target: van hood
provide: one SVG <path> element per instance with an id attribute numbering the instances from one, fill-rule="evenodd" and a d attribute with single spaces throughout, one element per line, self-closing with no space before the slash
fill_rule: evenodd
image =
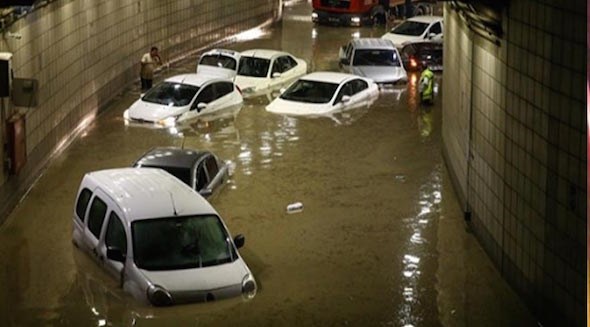
<path id="1" fill-rule="evenodd" d="M 198 65 L 197 68 L 196 73 L 219 78 L 223 78 L 227 79 L 232 80 L 234 79 L 236 75 L 236 71 L 231 69 L 215 67 L 214 66 L 202 65 Z"/>
<path id="2" fill-rule="evenodd" d="M 402 67 L 398 66 L 352 66 L 352 73 L 356 75 L 369 78 L 373 80 L 377 83 L 391 83 L 396 82 L 402 80 L 407 80 L 407 73 Z"/>
<path id="3" fill-rule="evenodd" d="M 170 117 L 174 117 L 179 115 L 189 110 L 189 106 L 177 107 L 145 102 L 140 99 L 135 102 L 129 109 L 128 114 L 131 119 L 154 122 Z"/>
<path id="4" fill-rule="evenodd" d="M 192 302 L 201 300 L 200 297 L 205 296 L 209 293 L 213 294 L 217 298 L 232 296 L 236 296 L 241 294 L 242 281 L 250 272 L 240 256 L 235 262 L 208 267 L 165 271 L 154 271 L 140 270 L 152 284 L 162 287 L 170 293 L 176 302 Z M 227 293 L 229 290 L 231 294 L 225 294 L 225 296 L 216 296 L 216 291 Z"/>

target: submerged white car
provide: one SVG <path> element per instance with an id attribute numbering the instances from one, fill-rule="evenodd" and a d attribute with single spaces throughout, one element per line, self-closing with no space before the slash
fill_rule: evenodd
<path id="1" fill-rule="evenodd" d="M 372 103 L 379 96 L 379 89 L 376 83 L 369 79 L 349 74 L 329 72 L 315 72 L 304 76 L 295 82 L 277 98 L 265 108 L 269 112 L 290 115 L 301 115 L 318 116 L 325 115 L 354 108 Z"/>
<path id="2" fill-rule="evenodd" d="M 157 85 L 147 92 L 124 113 L 124 118 L 132 122 L 146 122 L 165 127 L 173 126 L 178 122 L 194 118 L 204 114 L 215 112 L 219 110 L 241 106 L 244 102 L 241 93 L 231 80 L 198 74 L 185 74 L 172 77 Z"/>
<path id="3" fill-rule="evenodd" d="M 240 57 L 240 53 L 236 51 L 223 49 L 214 49 L 202 54 L 197 65 L 196 72 L 198 74 L 202 74 L 224 78 L 233 80 L 237 74 L 237 70 Z"/>
<path id="4" fill-rule="evenodd" d="M 239 63 L 238 71 L 235 82 L 242 91 L 245 97 L 259 95 L 265 92 L 273 89 L 277 89 L 293 81 L 307 72 L 307 63 L 302 59 L 297 58 L 285 52 L 273 50 L 259 49 L 242 52 Z"/>
<path id="5" fill-rule="evenodd" d="M 256 295 L 257 286 L 251 272 L 237 250 L 244 245 L 245 239 L 241 234 L 232 239 L 226 225 L 211 205 L 193 189 L 163 170 L 152 168 L 123 168 L 91 172 L 84 176 L 79 189 L 73 216 L 73 241 L 76 246 L 88 254 L 111 275 L 119 280 L 121 287 L 139 301 L 157 306 L 164 306 L 183 303 L 209 301 L 238 296 L 249 299 Z"/>
<path id="6" fill-rule="evenodd" d="M 340 49 L 340 62 L 343 68 L 346 72 L 361 76 L 370 78 L 377 83 L 382 84 L 395 84 L 401 82 L 407 82 L 407 73 L 403 66 L 399 53 L 391 41 L 377 38 L 361 38 L 351 40 L 348 44 Z"/>
<path id="7" fill-rule="evenodd" d="M 382 38 L 392 41 L 397 48 L 400 48 L 407 43 L 429 40 L 433 41 L 442 42 L 443 40 L 443 17 L 439 16 L 415 16 L 404 21 L 395 27 L 389 32 L 383 35 Z"/>

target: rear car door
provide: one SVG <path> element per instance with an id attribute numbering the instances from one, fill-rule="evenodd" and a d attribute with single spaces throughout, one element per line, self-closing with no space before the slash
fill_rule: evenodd
<path id="1" fill-rule="evenodd" d="M 85 240 L 84 242 L 85 235 L 86 213 L 91 199 L 94 193 L 88 188 L 83 188 L 79 193 L 76 202 L 76 206 L 74 214 L 73 225 L 73 237 L 75 244 L 76 244 L 84 248 Z"/>
<path id="2" fill-rule="evenodd" d="M 214 100 L 210 102 L 207 108 L 206 107 L 206 112 L 211 112 L 211 111 L 223 109 L 229 107 L 232 103 L 232 97 L 231 95 L 234 90 L 234 84 L 230 82 L 217 82 L 212 84 L 214 89 Z"/>
<path id="3" fill-rule="evenodd" d="M 99 262 L 103 262 L 104 258 L 102 254 L 99 250 L 99 244 L 102 231 L 108 208 L 107 202 L 109 198 L 101 189 L 96 189 L 90 201 L 90 205 L 86 215 L 84 233 L 84 248 L 91 254 L 93 258 Z"/>

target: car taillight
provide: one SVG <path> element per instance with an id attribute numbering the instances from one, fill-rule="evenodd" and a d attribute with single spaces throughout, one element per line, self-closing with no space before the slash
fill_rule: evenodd
<path id="1" fill-rule="evenodd" d="M 410 58 L 410 66 L 415 68 L 416 66 L 417 68 L 417 60 L 416 62 L 415 58 Z"/>
<path id="2" fill-rule="evenodd" d="M 240 94 L 240 95 L 244 95 L 243 94 L 240 88 L 236 85 L 235 86 L 236 88 Z"/>

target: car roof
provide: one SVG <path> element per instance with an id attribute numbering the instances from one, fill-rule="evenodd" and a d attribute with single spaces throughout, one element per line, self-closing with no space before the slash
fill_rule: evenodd
<path id="1" fill-rule="evenodd" d="M 374 49 L 385 49 L 383 48 L 395 50 L 396 49 L 394 45 L 391 41 L 387 39 L 377 38 L 357 38 L 359 39 L 354 39 L 350 42 L 355 48 Z"/>
<path id="2" fill-rule="evenodd" d="M 406 20 L 408 21 L 412 21 L 426 23 L 430 23 L 443 20 L 443 17 L 441 16 L 415 16 L 408 19 Z"/>
<path id="3" fill-rule="evenodd" d="M 303 76 L 299 79 L 326 82 L 339 84 L 351 78 L 360 78 L 359 76 L 350 74 L 334 72 L 314 72 Z"/>
<path id="4" fill-rule="evenodd" d="M 209 82 L 214 81 L 231 81 L 229 80 L 204 74 L 197 74 L 191 73 L 193 74 L 187 74 L 177 75 L 169 78 L 164 81 L 169 82 L 185 84 L 192 85 L 199 87 Z"/>
<path id="5" fill-rule="evenodd" d="M 87 173 L 84 178 L 84 184 L 94 191 L 98 187 L 110 196 L 118 205 L 122 211 L 123 217 L 119 217 L 128 222 L 142 219 L 161 218 L 202 214 L 217 214 L 213 207 L 200 195 L 175 177 L 161 169 L 153 168 L 118 168 L 98 171 Z"/>
<path id="6" fill-rule="evenodd" d="M 239 52 L 233 50 L 225 49 L 212 49 L 202 54 L 202 56 L 207 55 L 218 55 L 220 54 L 230 56 L 236 58 L 236 59 L 239 58 L 240 54 Z"/>
<path id="7" fill-rule="evenodd" d="M 211 152 L 191 149 L 184 149 L 176 147 L 158 147 L 150 150 L 135 162 L 134 166 L 137 167 L 138 165 L 142 166 L 161 167 L 191 168 L 203 157 Z"/>
<path id="8" fill-rule="evenodd" d="M 276 56 L 283 55 L 291 55 L 287 53 L 282 51 L 281 51 L 269 49 L 251 49 L 253 50 L 248 50 L 241 52 L 241 56 L 256 57 L 256 58 L 271 59 Z"/>

